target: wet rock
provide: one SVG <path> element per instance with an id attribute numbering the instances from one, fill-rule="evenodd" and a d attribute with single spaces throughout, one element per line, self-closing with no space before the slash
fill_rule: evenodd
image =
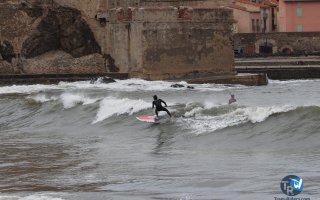
<path id="1" fill-rule="evenodd" d="M 115 80 L 109 77 L 103 77 L 102 79 L 101 77 L 101 82 L 104 83 L 110 83 L 117 82 Z"/>
<path id="2" fill-rule="evenodd" d="M 192 86 L 187 86 L 188 89 L 196 89 Z"/>
<path id="3" fill-rule="evenodd" d="M 194 89 L 194 87 L 192 86 L 187 86 L 180 84 L 174 84 L 169 87 L 176 88 L 184 88 L 185 87 L 189 89 Z"/>
<path id="4" fill-rule="evenodd" d="M 176 88 L 181 88 L 186 87 L 184 85 L 180 84 L 174 84 L 169 87 Z"/>
<path id="5" fill-rule="evenodd" d="M 97 82 L 98 78 L 96 77 L 92 78 L 91 77 L 90 84 L 95 84 Z"/>
<path id="6" fill-rule="evenodd" d="M 90 84 L 101 83 L 107 84 L 110 83 L 116 82 L 115 80 L 109 77 L 99 77 L 101 78 L 96 77 L 94 79 L 93 77 L 90 81 Z"/>

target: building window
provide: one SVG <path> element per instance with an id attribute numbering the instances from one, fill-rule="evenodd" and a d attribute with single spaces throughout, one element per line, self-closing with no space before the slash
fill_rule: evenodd
<path id="1" fill-rule="evenodd" d="M 302 16 L 302 8 L 299 8 L 298 6 L 297 11 L 297 16 L 300 17 Z"/>
<path id="2" fill-rule="evenodd" d="M 302 16 L 302 4 L 303 3 L 299 2 L 297 4 L 297 16 L 300 17 Z"/>
<path id="3" fill-rule="evenodd" d="M 298 26 L 297 24 L 297 32 L 302 32 L 303 30 L 303 26 L 299 24 Z"/>

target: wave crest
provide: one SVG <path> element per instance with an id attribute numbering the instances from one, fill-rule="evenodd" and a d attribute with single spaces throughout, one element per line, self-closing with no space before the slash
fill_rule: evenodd
<path id="1" fill-rule="evenodd" d="M 140 99 L 136 100 L 134 100 L 126 98 L 121 99 L 117 99 L 113 97 L 106 97 L 100 102 L 100 106 L 95 120 L 92 123 L 94 124 L 104 120 L 114 115 L 118 116 L 123 114 L 127 114 L 131 115 L 135 113 L 145 109 L 150 108 L 151 105 L 150 102 L 147 102 Z"/>
<path id="2" fill-rule="evenodd" d="M 263 122 L 269 117 L 274 114 L 283 113 L 297 109 L 297 107 L 288 105 L 280 106 L 258 107 L 240 107 L 236 105 L 231 106 L 216 106 L 211 108 L 199 107 L 195 107 L 189 111 L 185 112 L 184 118 L 180 118 L 178 121 L 182 126 L 195 130 L 196 134 L 201 134 L 207 132 L 213 132 L 217 130 L 242 124 L 249 123 L 247 122 L 256 123 Z"/>

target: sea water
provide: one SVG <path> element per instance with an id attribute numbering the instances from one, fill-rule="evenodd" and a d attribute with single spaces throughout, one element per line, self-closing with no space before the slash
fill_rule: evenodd
<path id="1" fill-rule="evenodd" d="M 281 192 L 280 183 L 283 177 L 293 174 L 303 178 L 304 188 L 301 197 L 320 200 L 320 80 L 284 81 L 271 81 L 268 86 L 252 87 L 208 84 L 192 85 L 195 89 L 169 87 L 176 82 L 154 81 L 146 81 L 138 79 L 130 79 L 108 84 L 98 83 L 92 84 L 88 82 L 62 83 L 55 85 L 0 86 L 0 200 L 20 200 L 109 199 L 271 199 L 287 196 Z M 150 124 L 135 120 L 138 115 L 154 115 L 152 108 L 152 97 L 155 93 L 169 105 L 168 109 L 172 112 L 173 118 L 166 123 Z M 235 95 L 237 104 L 227 105 L 231 93 Z M 178 83 L 187 86 L 185 82 Z"/>

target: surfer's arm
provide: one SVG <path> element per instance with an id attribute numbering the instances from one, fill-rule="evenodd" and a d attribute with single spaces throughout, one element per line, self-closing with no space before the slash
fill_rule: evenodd
<path id="1" fill-rule="evenodd" d="M 167 107 L 167 103 L 165 101 L 161 100 L 161 102 L 165 104 L 165 107 Z"/>
<path id="2" fill-rule="evenodd" d="M 154 100 L 152 103 L 152 108 L 154 108 Z"/>

